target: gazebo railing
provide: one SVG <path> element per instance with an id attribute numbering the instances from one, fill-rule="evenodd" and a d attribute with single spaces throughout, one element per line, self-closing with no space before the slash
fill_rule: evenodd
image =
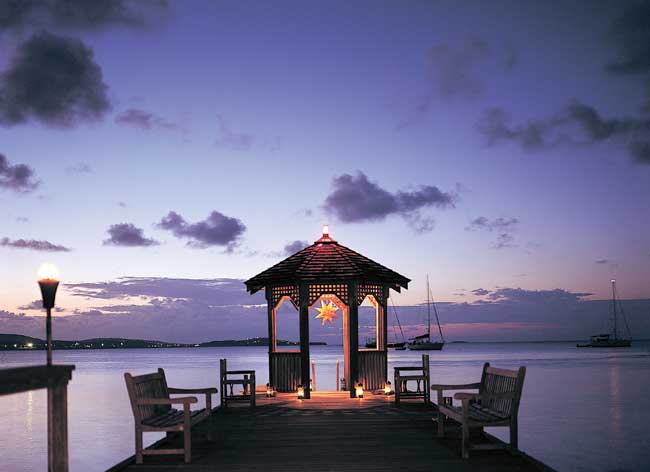
<path id="1" fill-rule="evenodd" d="M 277 351 L 269 354 L 270 358 L 270 363 L 272 376 L 271 383 L 278 392 L 296 392 L 301 380 L 301 355 L 300 351 Z"/>
<path id="2" fill-rule="evenodd" d="M 374 350 L 360 350 L 358 353 L 359 375 L 359 381 L 363 384 L 364 389 L 371 390 L 383 389 L 385 386 L 387 371 L 386 373 L 387 352 Z"/>

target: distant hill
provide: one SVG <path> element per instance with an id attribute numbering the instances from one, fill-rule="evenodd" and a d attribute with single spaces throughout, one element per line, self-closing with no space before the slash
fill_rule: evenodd
<path id="1" fill-rule="evenodd" d="M 170 343 L 165 341 L 118 338 L 96 338 L 81 340 L 53 340 L 53 349 L 123 349 L 146 348 L 179 348 L 202 347 L 247 346 L 268 346 L 268 338 L 255 337 L 243 340 L 218 340 L 197 344 Z M 17 334 L 0 334 L 0 350 L 38 350 L 47 349 L 45 340 Z M 282 346 L 299 345 L 295 342 L 278 340 L 277 344 Z M 315 342 L 311 345 L 326 345 L 326 343 Z"/>

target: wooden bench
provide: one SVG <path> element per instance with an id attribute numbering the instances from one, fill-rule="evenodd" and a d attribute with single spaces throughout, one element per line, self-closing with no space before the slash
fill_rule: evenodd
<path id="1" fill-rule="evenodd" d="M 231 402 L 248 402 L 252 408 L 256 406 L 255 395 L 256 383 L 254 370 L 235 370 L 229 371 L 227 368 L 227 359 L 220 359 L 220 379 L 221 401 L 221 406 L 225 408 Z M 235 391 L 234 388 L 237 385 L 241 386 L 242 391 Z"/>
<path id="2" fill-rule="evenodd" d="M 395 402 L 397 406 L 400 404 L 400 400 L 404 398 L 423 398 L 426 405 L 430 403 L 430 396 L 428 387 L 430 378 L 429 369 L 429 354 L 422 354 L 422 366 L 418 366 L 394 367 Z M 415 390 L 408 390 L 408 382 L 416 382 Z"/>
<path id="3" fill-rule="evenodd" d="M 217 393 L 217 388 L 188 389 L 171 388 L 167 386 L 164 370 L 159 368 L 157 372 L 133 377 L 129 372 L 124 374 L 126 384 L 135 421 L 135 436 L 136 464 L 142 464 L 144 454 L 184 454 L 185 463 L 191 463 L 191 427 L 206 418 L 210 417 L 212 411 L 211 400 L 211 395 Z M 184 449 L 143 449 L 143 432 L 183 432 L 184 442 Z M 190 394 L 193 393 L 206 394 L 206 408 L 192 411 L 189 406 L 198 402 L 197 398 L 193 396 L 186 396 L 178 398 L 170 398 L 170 394 Z M 183 406 L 182 412 L 171 407 L 176 404 Z"/>
<path id="4" fill-rule="evenodd" d="M 490 449 L 503 447 L 502 443 L 470 446 L 470 429 L 488 427 L 510 427 L 510 451 L 516 451 L 518 447 L 518 412 L 526 368 L 521 366 L 517 371 L 490 367 L 489 363 L 485 362 L 480 383 L 453 385 L 431 385 L 431 390 L 437 391 L 438 401 L 438 436 L 444 436 L 444 421 L 446 416 L 460 423 L 462 427 L 462 458 L 468 458 L 470 449 Z M 461 401 L 461 406 L 454 406 L 451 398 L 442 396 L 445 390 L 464 390 L 467 389 L 478 389 L 478 393 L 459 392 L 454 395 L 453 399 Z"/>

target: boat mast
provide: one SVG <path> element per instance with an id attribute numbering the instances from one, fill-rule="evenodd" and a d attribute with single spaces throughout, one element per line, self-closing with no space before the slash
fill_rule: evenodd
<path id="1" fill-rule="evenodd" d="M 430 339 L 430 297 L 429 278 L 427 273 L 426 277 L 427 287 L 427 317 L 428 321 L 427 338 Z"/>
<path id="2" fill-rule="evenodd" d="M 398 316 L 397 311 L 395 307 L 394 301 L 391 299 L 392 308 L 396 318 L 401 335 L 402 339 L 403 342 L 405 339 L 402 327 Z"/>
<path id="3" fill-rule="evenodd" d="M 614 338 L 616 341 L 617 337 L 617 323 L 616 302 L 616 296 L 615 283 L 616 283 L 615 279 L 611 279 L 612 287 L 612 294 L 613 316 Z"/>

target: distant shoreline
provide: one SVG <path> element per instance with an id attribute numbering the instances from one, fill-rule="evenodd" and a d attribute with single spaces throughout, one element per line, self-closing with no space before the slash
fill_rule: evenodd
<path id="1" fill-rule="evenodd" d="M 97 338 L 82 340 L 53 340 L 53 350 L 113 349 L 145 349 L 168 348 L 192 348 L 215 347 L 243 347 L 268 346 L 268 338 L 257 337 L 240 340 L 218 340 L 201 343 L 177 343 L 152 340 L 117 338 Z M 0 351 L 23 351 L 46 350 L 46 340 L 21 335 L 9 334 L 0 334 Z M 278 340 L 277 346 L 299 346 L 298 342 Z M 328 345 L 324 342 L 311 342 L 310 345 Z"/>

